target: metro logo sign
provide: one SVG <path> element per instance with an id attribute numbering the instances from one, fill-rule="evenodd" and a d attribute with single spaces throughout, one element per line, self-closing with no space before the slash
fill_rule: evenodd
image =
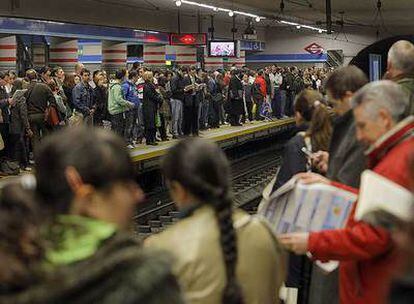
<path id="1" fill-rule="evenodd" d="M 172 33 L 171 35 L 170 33 L 170 44 L 173 45 L 205 45 L 207 40 L 206 38 L 206 34 L 193 34 L 189 33 L 185 34 L 176 34 Z"/>
<path id="2" fill-rule="evenodd" d="M 322 54 L 324 50 L 324 48 L 318 44 L 317 43 L 313 43 L 304 48 L 308 53 L 313 54 Z"/>

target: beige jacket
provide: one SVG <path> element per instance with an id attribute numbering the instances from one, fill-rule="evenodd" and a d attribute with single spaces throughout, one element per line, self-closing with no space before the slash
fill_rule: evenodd
<path id="1" fill-rule="evenodd" d="M 173 269 L 180 283 L 188 303 L 197 304 L 221 304 L 222 291 L 225 286 L 226 278 L 223 258 L 219 239 L 220 235 L 214 211 L 211 206 L 203 206 L 195 211 L 193 215 L 180 221 L 161 233 L 152 236 L 146 240 L 146 245 L 155 247 L 169 251 L 175 259 Z M 236 271 L 237 277 L 242 289 L 244 299 L 246 304 L 257 304 L 278 303 L 278 292 L 284 278 L 282 252 L 268 227 L 257 218 L 253 217 L 241 210 L 237 210 L 233 214 L 234 226 L 237 232 L 238 263 Z"/>

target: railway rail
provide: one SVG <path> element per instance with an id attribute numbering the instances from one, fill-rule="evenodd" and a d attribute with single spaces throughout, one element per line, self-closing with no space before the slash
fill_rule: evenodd
<path id="1" fill-rule="evenodd" d="M 281 145 L 279 144 L 255 152 L 254 154 L 249 153 L 242 157 L 232 162 L 231 167 L 233 174 L 233 181 L 232 179 L 233 188 L 234 206 L 245 210 L 251 213 L 254 213 L 260 200 L 262 191 L 266 185 L 275 175 L 281 163 Z M 138 231 L 142 237 L 146 237 L 150 235 L 161 231 L 178 220 L 178 212 L 174 204 L 169 198 L 167 190 L 163 190 L 148 195 L 147 208 L 142 208 L 136 216 L 135 221 L 138 227 Z"/>

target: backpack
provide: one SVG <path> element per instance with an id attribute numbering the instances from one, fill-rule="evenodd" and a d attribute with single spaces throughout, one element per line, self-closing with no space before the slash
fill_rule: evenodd
<path id="1" fill-rule="evenodd" d="M 0 162 L 0 170 L 3 174 L 8 175 L 18 175 L 20 172 L 20 168 L 18 163 L 13 161 L 8 160 L 3 158 Z"/>

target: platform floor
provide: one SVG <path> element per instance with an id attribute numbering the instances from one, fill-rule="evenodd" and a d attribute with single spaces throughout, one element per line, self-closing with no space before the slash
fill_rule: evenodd
<path id="1" fill-rule="evenodd" d="M 267 122 L 256 122 L 248 123 L 240 127 L 235 127 L 228 125 L 221 126 L 220 128 L 200 132 L 200 137 L 210 139 L 219 142 L 246 135 L 266 130 L 272 128 L 293 123 L 294 119 L 288 118 L 290 119 L 283 119 Z M 131 156 L 134 162 L 140 162 L 164 155 L 168 149 L 175 144 L 178 140 L 170 140 L 165 142 L 159 142 L 159 146 L 148 146 L 144 144 L 139 145 L 133 149 L 131 149 Z"/>

